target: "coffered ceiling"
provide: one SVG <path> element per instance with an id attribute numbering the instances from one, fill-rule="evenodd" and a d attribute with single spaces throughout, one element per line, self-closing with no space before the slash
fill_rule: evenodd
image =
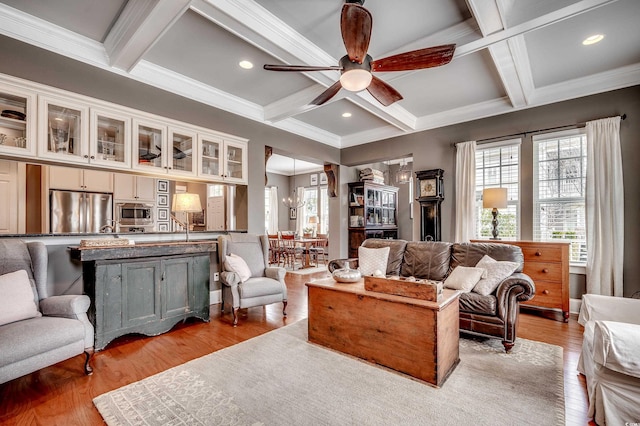
<path id="1" fill-rule="evenodd" d="M 415 71 L 380 73 L 376 75 L 399 91 L 405 99 L 385 108 L 366 91 L 354 93 L 343 90 L 323 106 L 312 106 L 308 103 L 339 78 L 339 71 L 289 73 L 264 71 L 262 64 L 336 65 L 345 52 L 340 30 L 340 14 L 344 0 L 128 0 L 1 0 L 0 5 L 0 34 L 25 42 L 286 131 L 336 147 L 348 147 L 395 136 L 640 84 L 640 0 L 405 0 L 401 1 L 367 0 L 364 5 L 374 17 L 369 54 L 375 59 L 415 49 L 456 42 L 455 58 L 446 66 Z M 604 40 L 586 47 L 581 41 L 594 34 L 604 34 Z M 238 66 L 241 60 L 251 61 L 255 67 L 247 70 Z"/>

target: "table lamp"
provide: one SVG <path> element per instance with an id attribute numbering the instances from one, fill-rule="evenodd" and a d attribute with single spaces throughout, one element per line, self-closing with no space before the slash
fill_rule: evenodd
<path id="1" fill-rule="evenodd" d="M 483 190 L 483 208 L 491 208 L 493 217 L 492 224 L 492 230 L 493 240 L 499 240 L 498 223 L 498 209 L 507 207 L 507 188 L 487 188 Z"/>
<path id="2" fill-rule="evenodd" d="M 174 195 L 172 206 L 172 211 L 177 212 L 186 212 L 186 241 L 189 242 L 189 213 L 202 212 L 202 207 L 200 201 L 199 195 L 191 193 L 178 193 Z"/>
<path id="3" fill-rule="evenodd" d="M 309 217 L 309 221 L 308 222 L 314 230 L 314 234 L 317 234 L 317 228 L 318 220 L 317 216 L 314 215 Z"/>

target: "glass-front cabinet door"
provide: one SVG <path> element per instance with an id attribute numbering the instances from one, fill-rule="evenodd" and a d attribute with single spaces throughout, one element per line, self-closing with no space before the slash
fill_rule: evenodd
<path id="1" fill-rule="evenodd" d="M 91 163 L 102 164 L 109 167 L 127 168 L 131 168 L 131 119 L 114 111 L 91 108 L 91 115 L 90 140 L 90 159 Z"/>
<path id="2" fill-rule="evenodd" d="M 133 167 L 136 169 L 166 173 L 168 166 L 164 153 L 165 152 L 167 134 L 166 128 L 162 124 L 158 122 L 134 119 L 133 124 L 134 131 L 133 132 Z"/>
<path id="3" fill-rule="evenodd" d="M 247 147 L 245 143 L 225 140 L 224 143 L 225 152 L 224 157 L 225 164 L 224 173 L 224 180 L 226 181 L 242 183 L 246 183 L 247 179 Z"/>
<path id="4" fill-rule="evenodd" d="M 39 97 L 39 130 L 40 156 L 74 162 L 83 163 L 89 162 L 88 135 L 88 106 L 55 98 Z"/>
<path id="5" fill-rule="evenodd" d="M 214 179 L 222 179 L 223 164 L 222 161 L 223 143 L 222 139 L 212 135 L 203 134 L 199 134 L 199 146 L 200 160 L 198 166 L 198 175 L 202 177 L 208 177 Z"/>
<path id="6" fill-rule="evenodd" d="M 24 156 L 34 156 L 37 150 L 35 134 L 36 112 L 36 95 L 27 91 L 18 90 L 14 91 L 4 86 L 0 92 L 0 151 L 4 154 Z"/>
<path id="7" fill-rule="evenodd" d="M 166 151 L 172 153 L 167 158 L 169 165 L 169 173 L 177 175 L 195 175 L 197 170 L 196 159 L 196 152 L 197 136 L 195 132 L 186 129 L 169 127 L 168 131 L 169 135 L 169 149 Z"/>

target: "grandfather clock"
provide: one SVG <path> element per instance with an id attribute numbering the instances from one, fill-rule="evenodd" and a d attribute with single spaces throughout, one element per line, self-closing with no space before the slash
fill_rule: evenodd
<path id="1" fill-rule="evenodd" d="M 443 178 L 444 170 L 440 169 L 432 169 L 434 170 L 417 171 L 416 175 L 418 182 L 418 196 L 417 201 L 419 201 L 421 209 L 421 241 L 441 241 L 441 204 L 444 199 L 444 193 Z"/>

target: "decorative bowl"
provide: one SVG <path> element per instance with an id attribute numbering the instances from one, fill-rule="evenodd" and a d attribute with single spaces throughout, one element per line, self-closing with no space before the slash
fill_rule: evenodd
<path id="1" fill-rule="evenodd" d="M 341 268 L 333 271 L 332 276 L 335 281 L 342 283 L 351 283 L 358 282 L 362 276 L 359 270 L 355 269 L 347 268 Z"/>

